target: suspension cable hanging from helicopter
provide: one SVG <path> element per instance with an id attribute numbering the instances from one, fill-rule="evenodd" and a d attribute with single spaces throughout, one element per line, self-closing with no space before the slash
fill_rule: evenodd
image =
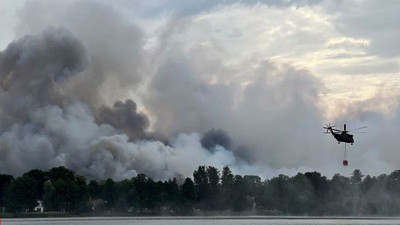
<path id="1" fill-rule="evenodd" d="M 343 163 L 343 166 L 348 166 L 347 153 L 347 145 L 345 142 L 345 146 L 344 144 L 345 148 L 344 155 Z"/>

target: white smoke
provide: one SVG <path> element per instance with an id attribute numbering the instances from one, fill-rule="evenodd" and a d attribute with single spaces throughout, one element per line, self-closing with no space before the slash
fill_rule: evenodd
<path id="1" fill-rule="evenodd" d="M 115 179 L 129 178 L 141 172 L 158 179 L 165 179 L 180 174 L 187 176 L 199 165 L 205 164 L 220 167 L 227 165 L 236 166 L 236 160 L 232 153 L 219 146 L 212 152 L 202 148 L 199 134 L 181 134 L 171 139 L 168 146 L 159 141 L 146 140 L 133 142 L 129 142 L 128 136 L 107 123 L 97 123 L 90 108 L 72 93 L 63 93 L 63 87 L 69 78 L 75 76 L 83 76 L 87 59 L 85 50 L 78 40 L 71 33 L 64 29 L 49 28 L 39 35 L 33 36 L 26 36 L 10 44 L 4 52 L 0 54 L 1 81 L 3 92 L 1 97 L 2 111 L 1 115 L 2 131 L 0 138 L 0 168 L 4 173 L 20 174 L 34 168 L 48 169 L 55 166 L 63 165 L 92 178 L 102 178 L 111 177 Z M 125 114 L 134 114 L 136 111 L 128 110 Z M 119 111 L 115 116 L 123 117 Z"/>
<path id="2" fill-rule="evenodd" d="M 64 4 L 62 8 L 57 5 L 51 13 L 47 10 L 52 1 L 38 4 L 27 3 L 21 14 L 23 25 L 21 31 L 37 34 L 41 28 L 46 30 L 42 33 L 32 36 L 25 36 L 8 46 L 1 55 L 3 94 L 3 111 L 1 140 L 2 170 L 17 175 L 31 168 L 48 168 L 58 165 L 64 165 L 89 177 L 122 179 L 142 172 L 152 177 L 163 179 L 172 177 L 177 173 L 189 176 L 198 165 L 211 165 L 220 168 L 228 164 L 237 173 L 254 173 L 258 175 L 269 176 L 277 173 L 277 168 L 287 168 L 294 171 L 305 164 L 312 166 L 313 160 L 307 157 L 311 154 L 322 155 L 314 148 L 307 149 L 310 145 L 306 138 L 300 135 L 304 129 L 320 126 L 319 112 L 316 106 L 317 82 L 307 72 L 286 66 L 277 66 L 271 62 L 261 62 L 255 69 L 249 70 L 246 79 L 241 78 L 236 82 L 210 84 L 208 74 L 219 73 L 225 76 L 239 72 L 222 66 L 209 68 L 208 63 L 216 63 L 201 57 L 214 51 L 209 48 L 196 48 L 187 52 L 175 41 L 173 33 L 162 36 L 167 46 L 162 46 L 156 57 L 151 69 L 143 69 L 146 65 L 145 53 L 141 49 L 142 35 L 136 26 L 124 21 L 115 10 L 102 4 L 93 2 Z M 136 107 L 125 107 L 122 103 L 114 111 L 102 105 L 107 104 L 116 97 L 135 89 L 146 74 L 138 71 L 155 71 L 144 94 L 134 91 L 142 100 L 153 121 L 153 130 L 168 139 L 168 145 L 156 140 L 137 140 L 131 143 L 124 132 L 129 130 L 124 120 L 118 121 L 112 116 L 122 117 L 126 114 L 137 113 Z M 228 150 L 218 145 L 212 150 L 201 147 L 200 134 L 213 128 L 221 128 L 232 136 L 233 148 Z M 51 24 L 35 21 L 34 26 L 28 26 L 33 11 L 37 15 L 46 14 L 54 19 Z M 91 7 L 93 14 L 83 16 L 82 10 Z M 44 29 L 47 25 L 60 25 L 65 28 Z M 99 111 L 108 112 L 106 117 L 97 118 Z M 114 94 L 108 95 L 109 87 L 115 89 Z M 292 141 L 281 142 L 283 135 Z M 19 64 L 29 54 L 27 63 Z M 99 21 L 102 25 L 102 29 L 95 28 Z M 13 49 L 19 49 L 19 55 L 14 54 Z M 47 43 L 56 43 L 55 47 Z"/>
<path id="3" fill-rule="evenodd" d="M 228 56 L 226 46 L 208 36 L 188 32 L 198 26 L 207 28 L 207 23 L 200 23 L 191 17 L 175 18 L 158 34 L 156 44 L 147 49 L 146 28 L 141 29 L 114 7 L 94 1 L 37 1 L 27 3 L 19 13 L 20 19 L 17 34 L 20 38 L 9 45 L 0 55 L 0 110 L 0 168 L 3 173 L 20 174 L 34 168 L 48 169 L 54 166 L 63 165 L 92 178 L 105 178 L 124 179 L 142 172 L 156 179 L 167 179 L 179 174 L 189 176 L 200 165 L 209 165 L 221 168 L 227 164 L 238 174 L 253 174 L 269 177 L 282 173 L 291 175 L 313 169 L 331 175 L 337 172 L 349 174 L 340 164 L 342 154 L 331 137 L 323 137 L 320 131 L 324 122 L 322 111 L 319 107 L 319 95 L 322 85 L 309 71 L 255 55 L 243 60 L 225 60 Z M 205 148 L 201 144 L 202 135 L 213 129 L 222 129 L 230 144 L 218 144 Z M 357 165 L 361 170 L 374 160 L 373 150 L 357 157 L 366 161 Z M 386 158 L 379 163 L 380 171 L 390 169 L 395 163 L 388 164 Z M 392 147 L 382 157 L 391 157 Z"/>

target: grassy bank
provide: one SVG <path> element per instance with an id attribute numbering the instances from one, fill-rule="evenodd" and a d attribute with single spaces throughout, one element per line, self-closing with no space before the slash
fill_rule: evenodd
<path id="1" fill-rule="evenodd" d="M 67 217 L 72 216 L 71 214 L 64 212 L 45 212 L 41 213 L 37 212 L 30 212 L 26 213 L 0 213 L 0 218 L 38 218 L 57 217 Z"/>
<path id="2" fill-rule="evenodd" d="M 136 217 L 161 216 L 159 217 L 166 216 L 193 216 L 197 217 L 198 216 L 202 217 L 203 216 L 207 217 L 222 216 L 280 216 L 284 215 L 281 212 L 272 210 L 273 211 L 267 211 L 265 210 L 261 211 L 253 210 L 249 211 L 237 212 L 229 210 L 225 210 L 223 211 L 196 211 L 191 214 L 185 215 L 158 214 L 145 214 L 131 213 L 115 212 L 91 213 L 73 214 L 66 212 L 45 212 L 41 213 L 37 212 L 19 213 L 0 213 L 0 218 L 50 218 L 55 217 L 53 218 L 60 217 L 132 217 Z"/>

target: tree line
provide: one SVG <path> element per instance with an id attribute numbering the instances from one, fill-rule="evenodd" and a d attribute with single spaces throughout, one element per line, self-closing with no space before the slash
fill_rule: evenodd
<path id="1" fill-rule="evenodd" d="M 355 170 L 349 178 L 336 173 L 331 180 L 317 172 L 299 173 L 293 176 L 280 175 L 264 181 L 259 176 L 247 175 L 243 176 L 233 174 L 229 167 L 225 167 L 221 170 L 211 166 L 200 166 L 193 173 L 193 178 L 178 177 L 165 181 L 155 181 L 144 174 L 120 181 L 115 181 L 111 179 L 86 181 L 86 178 L 64 167 L 57 167 L 46 171 L 35 169 L 28 172 L 19 177 L 4 174 L 0 174 L 0 208 L 6 212 L 17 213 L 33 211 L 39 200 L 43 201 L 44 211 L 58 211 L 76 214 L 83 213 L 123 213 L 135 215 L 200 215 L 204 213 L 229 213 L 234 214 L 244 212 L 263 215 L 330 215 L 351 216 L 362 215 L 395 216 L 400 215 L 400 170 L 395 171 L 388 175 L 384 174 L 377 176 L 364 176 L 360 170 Z"/>

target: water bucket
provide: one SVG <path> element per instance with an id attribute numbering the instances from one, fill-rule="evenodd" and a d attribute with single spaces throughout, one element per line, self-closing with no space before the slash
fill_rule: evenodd
<path id="1" fill-rule="evenodd" d="M 348 166 L 348 160 L 343 160 L 343 166 Z"/>

